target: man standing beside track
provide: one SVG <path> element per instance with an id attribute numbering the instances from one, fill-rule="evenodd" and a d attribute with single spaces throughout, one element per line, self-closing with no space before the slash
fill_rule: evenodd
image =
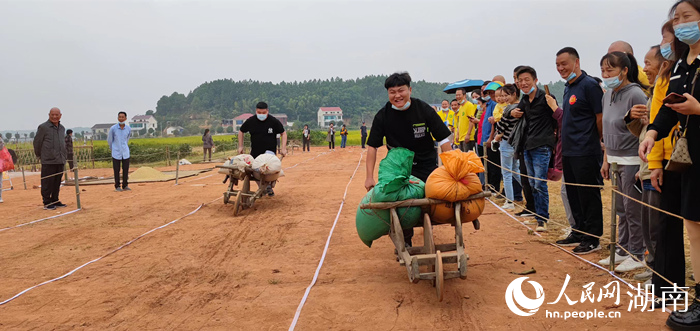
<path id="1" fill-rule="evenodd" d="M 127 113 L 121 110 L 118 114 L 118 122 L 111 127 L 107 138 L 109 147 L 111 151 L 116 192 L 131 191 L 128 185 L 128 176 L 130 164 L 130 149 L 128 145 L 131 134 L 131 129 L 127 122 Z M 120 167 L 122 170 L 122 180 L 120 184 Z"/>
<path id="2" fill-rule="evenodd" d="M 368 148 L 365 187 L 368 191 L 375 186 L 374 171 L 377 155 L 377 149 L 383 145 L 386 137 L 387 148 L 401 147 L 409 149 L 415 153 L 412 170 L 412 175 L 426 182 L 428 177 L 437 166 L 437 152 L 434 146 L 434 141 L 438 142 L 443 153 L 451 150 L 450 131 L 444 124 L 435 110 L 422 100 L 411 98 L 412 89 L 410 86 L 411 78 L 409 74 L 405 73 L 394 73 L 385 80 L 385 87 L 388 92 L 389 102 L 375 115 L 367 144 Z M 405 244 L 410 247 L 414 229 L 404 229 Z"/>
<path id="3" fill-rule="evenodd" d="M 41 193 L 43 201 L 44 209 L 53 210 L 59 207 L 65 207 L 67 206 L 59 201 L 59 195 L 63 172 L 66 161 L 67 153 L 65 142 L 65 127 L 59 123 L 62 116 L 59 108 L 53 107 L 49 113 L 49 120 L 39 125 L 33 144 L 35 155 L 41 162 Z"/>

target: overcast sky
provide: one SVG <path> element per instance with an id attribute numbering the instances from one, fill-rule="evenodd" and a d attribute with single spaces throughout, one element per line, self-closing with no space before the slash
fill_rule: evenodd
<path id="1" fill-rule="evenodd" d="M 115 122 L 118 110 L 128 111 L 130 117 L 155 108 L 159 98 L 175 91 L 186 94 L 205 81 L 227 78 L 238 80 L 249 79 L 275 82 L 340 77 L 345 79 L 407 70 L 415 80 L 450 82 L 467 78 L 490 79 L 498 73 L 510 79 L 512 68 L 520 64 L 532 65 L 538 72 L 541 83 L 559 79 L 554 63 L 556 51 L 565 46 L 575 46 L 581 55 L 583 69 L 600 76 L 598 62 L 611 42 L 620 39 L 631 43 L 640 62 L 650 46 L 661 41 L 660 29 L 674 0 L 611 0 L 423 1 L 380 0 L 364 1 L 16 1 L 0 0 L 0 130 L 29 130 L 47 119 L 48 110 L 54 106 L 61 108 L 65 127 L 90 126 L 96 123 Z"/>

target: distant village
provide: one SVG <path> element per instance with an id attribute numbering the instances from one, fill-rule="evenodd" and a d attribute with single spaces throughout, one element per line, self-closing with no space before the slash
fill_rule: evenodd
<path id="1" fill-rule="evenodd" d="M 171 125 L 168 120 L 164 127 L 159 127 L 157 119 L 152 115 L 136 115 L 128 122 L 132 130 L 132 137 L 136 138 L 141 137 L 153 137 L 160 136 L 164 137 L 173 136 L 179 136 L 183 135 L 184 127 Z M 332 123 L 336 123 L 344 121 L 343 116 L 343 110 L 339 107 L 319 107 L 317 111 L 317 125 L 321 128 L 326 128 Z M 116 123 L 101 123 L 93 125 L 89 131 L 75 132 L 73 135 L 85 140 L 106 140 L 110 128 Z M 255 115 L 252 113 L 246 113 L 231 119 L 223 119 L 217 128 L 223 128 L 221 133 L 212 128 L 213 133 L 217 134 L 237 132 L 242 124 L 249 118 Z M 32 141 L 34 137 L 34 133 L 21 135 L 8 133 L 12 136 L 2 136 L 7 141 Z M 287 128 L 293 128 L 294 122 L 288 122 L 288 116 L 285 114 L 270 114 L 278 119 Z"/>

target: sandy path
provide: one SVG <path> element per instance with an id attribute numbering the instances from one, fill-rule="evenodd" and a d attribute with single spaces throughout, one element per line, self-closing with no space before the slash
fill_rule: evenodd
<path id="1" fill-rule="evenodd" d="M 202 208 L 198 213 L 152 234 L 65 279 L 35 289 L 0 308 L 0 329 L 148 329 L 287 330 L 298 304 L 313 275 L 347 183 L 361 154 L 358 147 L 319 156 L 288 171 L 275 190 L 277 195 L 256 203 L 255 210 L 245 210 L 240 217 L 232 217 L 232 206 L 217 201 Z M 428 282 L 409 284 L 404 268 L 394 261 L 392 244 L 384 237 L 369 249 L 358 239 L 354 224 L 355 209 L 363 195 L 364 161 L 352 185 L 317 284 L 312 290 L 296 329 L 301 330 L 354 330 L 561 329 L 565 327 L 579 329 L 660 329 L 666 316 L 661 312 L 627 313 L 627 295 L 621 295 L 623 307 L 605 309 L 606 302 L 572 306 L 579 310 L 622 310 L 622 318 L 586 321 L 546 319 L 542 310 L 533 317 L 518 317 L 509 311 L 504 300 L 505 289 L 517 276 L 509 273 L 534 267 L 538 272 L 530 277 L 544 286 L 547 302 L 555 300 L 567 273 L 573 277 L 566 293 L 574 300 L 579 300 L 581 286 L 594 280 L 597 288 L 613 280 L 610 276 L 528 235 L 522 226 L 490 206 L 481 220 L 483 229 L 475 233 L 470 225 L 464 226 L 469 261 L 468 280 L 447 280 L 445 301 L 437 302 L 434 290 Z M 224 189 L 221 175 L 200 179 L 214 172 L 183 180 L 179 187 L 169 183 L 140 184 L 128 193 L 115 193 L 110 186 L 90 186 L 81 194 L 85 209 L 72 215 L 0 233 L 0 302 L 28 287 L 57 276 L 106 253 L 142 233 L 187 214 L 203 203 L 220 197 Z M 5 192 L 0 227 L 9 226 L 56 214 L 40 209 L 39 190 Z M 311 153 L 299 153 L 284 159 L 283 166 L 288 167 L 327 151 L 318 147 Z M 435 227 L 438 242 L 449 242 L 454 234 L 448 225 Z M 71 187 L 63 189 L 63 201 L 74 207 Z M 562 311 L 570 309 L 566 302 L 542 307 Z M 109 170 L 91 170 L 85 174 L 109 173 Z M 207 165 L 194 165 L 187 169 L 203 168 Z M 417 245 L 422 230 L 416 230 Z"/>

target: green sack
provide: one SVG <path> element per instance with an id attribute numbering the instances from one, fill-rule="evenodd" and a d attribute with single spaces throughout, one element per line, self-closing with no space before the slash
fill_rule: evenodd
<path id="1" fill-rule="evenodd" d="M 414 152 L 403 148 L 395 148 L 390 151 L 385 159 L 380 162 L 379 173 L 379 182 L 374 188 L 370 190 L 362 200 L 361 204 L 376 202 L 392 202 L 410 199 L 419 199 L 425 197 L 425 183 L 415 177 L 410 175 L 412 167 Z M 356 228 L 361 240 L 370 248 L 373 241 L 389 233 L 391 221 L 389 209 L 362 209 L 358 206 L 356 217 Z M 396 209 L 403 229 L 413 228 L 421 222 L 422 211 L 420 207 L 405 207 Z"/>

